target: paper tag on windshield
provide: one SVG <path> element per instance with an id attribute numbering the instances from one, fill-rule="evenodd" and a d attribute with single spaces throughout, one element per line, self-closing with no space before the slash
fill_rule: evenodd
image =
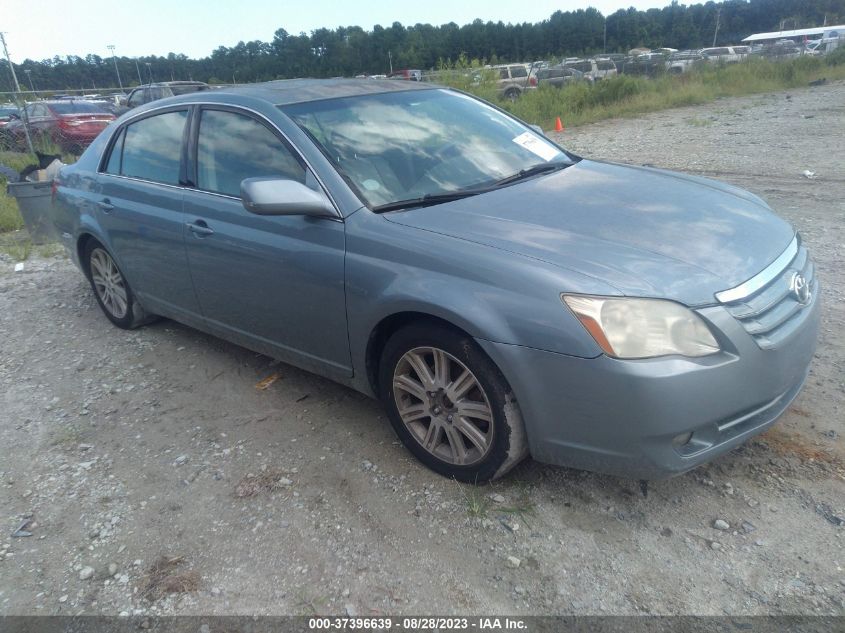
<path id="1" fill-rule="evenodd" d="M 560 153 L 558 149 L 531 132 L 526 132 L 512 139 L 513 142 L 523 147 L 537 156 L 546 161 L 550 161 Z"/>

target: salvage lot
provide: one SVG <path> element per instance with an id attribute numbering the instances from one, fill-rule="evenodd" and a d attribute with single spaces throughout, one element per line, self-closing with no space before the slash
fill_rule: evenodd
<path id="1" fill-rule="evenodd" d="M 79 272 L 65 258 L 35 259 L 19 274 L 4 260 L 0 277 L 0 382 L 4 394 L 0 409 L 0 526 L 0 608 L 4 614 L 151 613 L 279 614 L 352 613 L 360 615 L 410 613 L 695 613 L 844 613 L 843 532 L 845 505 L 843 278 L 845 207 L 845 157 L 838 146 L 845 109 L 845 83 L 661 112 L 636 119 L 600 123 L 562 134 L 562 143 L 585 156 L 666 167 L 721 178 L 757 192 L 801 231 L 816 261 L 823 290 L 821 344 L 807 386 L 778 426 L 739 450 L 689 474 L 641 488 L 638 482 L 526 462 L 502 480 L 484 488 L 458 484 L 429 473 L 398 444 L 378 404 L 345 388 L 168 321 L 127 333 L 108 325 Z M 27 537 L 8 537 L 31 514 Z M 716 519 L 728 523 L 727 531 L 714 528 Z"/>

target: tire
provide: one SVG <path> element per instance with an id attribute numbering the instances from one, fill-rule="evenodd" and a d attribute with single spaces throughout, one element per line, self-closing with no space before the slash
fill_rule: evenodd
<path id="1" fill-rule="evenodd" d="M 393 428 L 407 449 L 428 467 L 439 474 L 465 482 L 478 483 L 501 477 L 522 460 L 528 453 L 525 430 L 517 403 L 503 375 L 472 338 L 443 326 L 423 323 L 408 326 L 394 333 L 384 346 L 379 367 L 379 392 Z"/>
<path id="2" fill-rule="evenodd" d="M 514 102 L 520 97 L 521 93 L 518 89 L 511 88 L 504 93 L 504 97 L 510 101 Z"/>
<path id="3" fill-rule="evenodd" d="M 122 329 L 133 329 L 155 320 L 154 316 L 147 313 L 138 302 L 128 283 L 109 252 L 98 242 L 92 239 L 86 244 L 82 259 L 88 279 L 98 304 L 105 315 L 113 324 Z"/>

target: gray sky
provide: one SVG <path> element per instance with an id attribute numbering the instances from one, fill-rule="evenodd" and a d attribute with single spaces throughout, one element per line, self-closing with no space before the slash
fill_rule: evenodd
<path id="1" fill-rule="evenodd" d="M 0 30 L 4 31 L 12 60 L 17 64 L 28 58 L 39 60 L 59 55 L 110 54 L 106 46 L 114 43 L 117 55 L 134 56 L 152 54 L 183 53 L 194 58 L 208 56 L 218 45 L 232 46 L 241 40 L 271 41 L 276 30 L 280 27 L 293 34 L 322 27 L 359 26 L 370 31 L 375 23 L 387 27 L 396 20 L 406 26 L 421 23 L 441 24 L 452 22 L 462 25 L 476 19 L 514 23 L 542 21 L 557 10 L 570 11 L 593 6 L 606 15 L 631 6 L 641 9 L 666 6 L 671 0 L 592 0 L 588 2 L 569 0 L 533 0 L 523 3 L 507 0 L 427 0 L 423 1 L 369 0 L 358 2 L 331 0 L 311 0 L 292 2 L 273 0 L 251 0 L 239 2 L 216 0 L 88 0 L 70 3 L 66 0 L 38 0 L 35 4 L 17 3 L 18 9 L 12 10 L 12 0 L 4 0 L 9 5 L 0 14 Z"/>

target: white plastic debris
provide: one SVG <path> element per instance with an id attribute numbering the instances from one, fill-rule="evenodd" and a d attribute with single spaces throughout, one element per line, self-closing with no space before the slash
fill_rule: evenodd
<path id="1" fill-rule="evenodd" d="M 19 262 L 15 264 L 14 271 L 17 272 L 23 272 L 24 268 L 24 264 L 23 262 Z"/>
<path id="2" fill-rule="evenodd" d="M 808 170 L 804 170 L 802 175 L 807 178 L 810 179 L 815 179 L 816 177 L 816 173 L 812 171 Z"/>

